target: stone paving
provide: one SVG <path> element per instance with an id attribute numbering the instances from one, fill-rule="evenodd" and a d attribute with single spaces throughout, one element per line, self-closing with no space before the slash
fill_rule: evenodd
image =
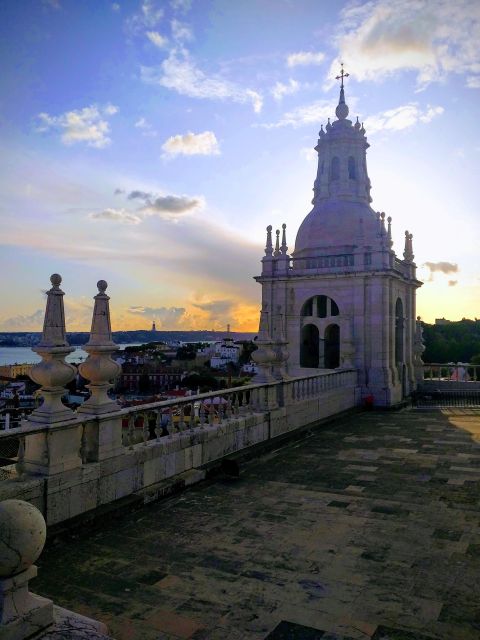
<path id="1" fill-rule="evenodd" d="M 57 604 L 106 622 L 116 640 L 241 640 L 315 640 L 428 640 L 479 640 L 480 631 L 480 413 L 468 410 L 364 413 L 337 420 L 316 430 L 313 434 L 246 464 L 239 479 L 205 483 L 167 501 L 159 502 L 105 524 L 90 534 L 50 543 L 39 561 L 39 576 L 31 585 L 34 592 L 54 599 Z"/>

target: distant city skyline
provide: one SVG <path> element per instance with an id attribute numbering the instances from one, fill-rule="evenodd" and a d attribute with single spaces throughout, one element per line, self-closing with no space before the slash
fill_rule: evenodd
<path id="1" fill-rule="evenodd" d="M 316 167 L 316 144 L 320 125 L 335 116 L 340 60 L 350 75 L 344 84 L 351 117 L 364 122 L 370 147 L 367 158 L 374 208 L 391 216 L 395 252 L 402 258 L 404 230 L 411 231 L 419 278 L 425 282 L 417 294 L 417 311 L 427 323 L 443 317 L 453 320 L 480 317 L 480 280 L 477 265 L 480 234 L 477 177 L 480 158 L 479 92 L 480 88 L 480 5 L 475 1 L 417 0 L 350 2 L 306 0 L 246 0 L 240 4 L 225 0 L 101 1 L 47 0 L 25 3 L 6 0 L 0 11 L 0 51 L 3 63 L 0 85 L 1 186 L 0 331 L 40 331 L 50 273 L 62 273 L 68 331 L 89 331 L 97 279 L 108 280 L 113 330 L 149 329 L 154 319 L 158 330 L 192 330 L 209 327 L 219 330 L 256 331 L 261 290 L 252 277 L 260 273 L 267 224 L 279 229 L 285 221 L 290 254 L 299 225 L 310 210 Z"/>

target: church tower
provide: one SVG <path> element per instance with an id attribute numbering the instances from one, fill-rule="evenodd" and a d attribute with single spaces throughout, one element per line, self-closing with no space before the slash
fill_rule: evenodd
<path id="1" fill-rule="evenodd" d="M 288 254 L 285 225 L 272 237 L 272 226 L 267 227 L 267 240 L 261 275 L 255 279 L 262 285 L 261 329 L 258 342 L 272 355 L 263 375 L 264 379 L 281 379 L 293 375 L 306 375 L 330 369 L 355 368 L 358 373 L 358 381 L 363 397 L 372 396 L 377 406 L 389 406 L 401 402 L 415 387 L 413 353 L 416 325 L 415 302 L 416 290 L 422 283 L 417 280 L 412 245 L 412 234 L 406 231 L 403 259 L 398 258 L 392 248 L 391 218 L 371 208 L 370 186 L 365 155 L 369 146 L 363 125 L 348 119 L 349 109 L 345 100 L 344 73 L 342 64 L 340 94 L 335 120 L 320 129 L 317 146 L 318 168 L 313 190 L 313 208 L 300 225 L 292 255 Z"/>

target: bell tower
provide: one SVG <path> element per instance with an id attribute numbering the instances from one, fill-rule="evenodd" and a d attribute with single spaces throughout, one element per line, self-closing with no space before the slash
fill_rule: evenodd
<path id="1" fill-rule="evenodd" d="M 341 81 L 339 101 L 335 111 L 336 119 L 320 129 L 317 145 L 318 167 L 313 189 L 313 207 L 299 227 L 293 253 L 288 254 L 285 225 L 272 236 L 272 228 L 267 226 L 267 240 L 261 275 L 255 279 L 262 285 L 262 344 L 268 344 L 275 356 L 271 362 L 271 377 L 276 379 L 290 375 L 300 375 L 337 368 L 356 368 L 362 396 L 373 396 L 375 404 L 382 406 L 398 405 L 415 387 L 413 352 L 416 326 L 415 313 L 415 291 L 422 283 L 417 280 L 411 233 L 406 232 L 403 260 L 397 257 L 393 249 L 390 217 L 371 208 L 371 185 L 367 170 L 366 153 L 369 146 L 363 124 L 348 119 L 349 109 L 345 99 L 344 79 L 348 77 L 342 67 L 337 79 Z"/>

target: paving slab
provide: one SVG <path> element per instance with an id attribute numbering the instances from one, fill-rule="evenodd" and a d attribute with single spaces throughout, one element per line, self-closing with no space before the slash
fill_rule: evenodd
<path id="1" fill-rule="evenodd" d="M 116 640 L 282 640 L 286 638 L 334 640 L 479 640 L 480 634 L 480 412 L 452 409 L 432 411 L 368 412 L 336 420 L 301 440 L 250 462 L 241 469 L 240 479 L 202 483 L 175 497 L 127 514 L 94 530 L 49 541 L 39 563 L 39 575 L 31 584 L 32 590 L 62 606 L 106 623 Z"/>

